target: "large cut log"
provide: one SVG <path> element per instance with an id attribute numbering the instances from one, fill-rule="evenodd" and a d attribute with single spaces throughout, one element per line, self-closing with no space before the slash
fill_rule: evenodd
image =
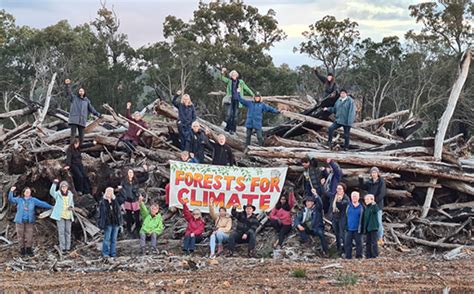
<path id="1" fill-rule="evenodd" d="M 441 185 L 448 188 L 470 195 L 474 195 L 474 189 L 473 185 L 470 185 L 463 182 L 450 180 L 443 180 L 442 182 L 441 180 Z"/>
<path id="2" fill-rule="evenodd" d="M 378 136 L 371 133 L 365 130 L 357 128 L 351 128 L 351 135 L 355 136 L 363 141 L 380 144 L 380 145 L 393 143 L 398 141 L 397 140 L 393 140 Z M 327 129 L 332 125 L 332 122 L 323 120 L 309 116 L 288 111 L 282 111 L 282 115 L 291 119 L 307 122 L 320 126 Z"/>
<path id="3" fill-rule="evenodd" d="M 373 153 L 363 152 L 354 153 L 350 152 L 334 152 L 304 148 L 264 147 L 266 148 L 249 146 L 248 155 L 253 156 L 259 156 L 269 158 L 296 158 L 300 159 L 306 156 L 316 159 L 320 161 L 324 161 L 329 158 L 333 159 L 338 162 L 362 166 L 377 166 L 380 168 L 395 171 L 402 171 L 419 173 L 425 175 L 434 176 L 442 178 L 465 181 L 470 183 L 474 182 L 474 173 L 466 173 L 457 166 L 440 162 L 429 162 L 408 158 L 401 158 L 390 156 L 380 156 Z"/>
<path id="4" fill-rule="evenodd" d="M 405 115 L 409 113 L 409 110 L 402 110 L 404 111 L 399 111 L 377 119 L 375 119 L 354 123 L 354 127 L 361 128 L 366 128 L 372 126 L 379 126 L 389 122 L 392 122 L 396 120 L 401 116 Z"/>
<path id="5" fill-rule="evenodd" d="M 0 113 L 0 119 L 4 119 L 13 117 L 22 116 L 28 115 L 33 113 L 35 111 L 35 107 L 32 105 L 30 106 L 24 107 L 24 108 L 7 112 L 3 113 Z"/>
<path id="6" fill-rule="evenodd" d="M 451 91 L 446 108 L 439 122 L 437 132 L 435 137 L 434 156 L 436 161 L 442 161 L 443 145 L 450 120 L 454 113 L 462 89 L 467 78 L 472 57 L 471 51 L 469 48 L 463 55 L 461 61 L 458 76 Z M 428 188 L 421 216 L 424 219 L 428 214 L 434 194 L 435 188 Z M 431 184 L 437 184 L 438 179 L 434 177 L 430 181 Z"/>
<path id="7" fill-rule="evenodd" d="M 4 143 L 8 140 L 20 134 L 31 127 L 31 125 L 27 122 L 26 122 L 21 125 L 9 131 L 0 137 L 0 143 Z"/>

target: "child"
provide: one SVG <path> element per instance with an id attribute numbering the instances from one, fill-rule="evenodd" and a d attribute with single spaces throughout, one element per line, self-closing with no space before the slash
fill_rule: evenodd
<path id="1" fill-rule="evenodd" d="M 356 247 L 356 258 L 362 258 L 362 222 L 364 210 L 363 206 L 359 202 L 360 196 L 359 192 L 355 191 L 351 193 L 351 201 L 347 207 L 346 212 L 346 229 L 344 245 L 345 255 L 346 259 L 352 259 L 352 247 L 353 241 L 355 241 Z"/>
<path id="2" fill-rule="evenodd" d="M 147 209 L 143 201 L 143 197 L 141 196 L 139 197 L 140 207 L 140 211 L 143 222 L 140 232 L 140 241 L 141 253 L 145 254 L 146 239 L 150 236 L 153 251 L 157 252 L 157 237 L 162 234 L 164 227 L 162 217 L 159 211 L 160 208 L 158 204 L 152 203 L 149 210 Z"/>
<path id="3" fill-rule="evenodd" d="M 74 206 L 73 193 L 69 189 L 69 185 L 66 181 L 62 181 L 59 186 L 59 190 L 57 190 L 57 186 L 60 180 L 56 179 L 55 178 L 50 189 L 50 194 L 55 200 L 55 204 L 52 212 L 50 218 L 57 221 L 58 236 L 60 249 L 65 253 L 69 252 L 71 248 L 71 227 L 74 220 L 73 212 Z"/>
<path id="4" fill-rule="evenodd" d="M 200 242 L 202 239 L 202 235 L 204 231 L 205 227 L 205 223 L 202 217 L 199 209 L 194 209 L 192 213 L 190 211 L 186 203 L 182 203 L 183 207 L 183 215 L 188 224 L 187 229 L 186 227 L 184 242 L 183 247 L 183 251 L 188 255 L 195 251 L 195 244 Z"/>
<path id="5" fill-rule="evenodd" d="M 214 210 L 214 198 L 211 198 L 209 205 L 210 216 L 214 221 L 214 229 L 211 235 L 210 240 L 210 258 L 216 258 L 215 250 L 216 242 L 217 240 L 217 255 L 220 255 L 223 251 L 223 242 L 228 240 L 232 226 L 232 218 L 228 215 L 225 207 L 219 207 L 219 213 L 217 216 Z"/>
<path id="6" fill-rule="evenodd" d="M 123 219 L 120 205 L 121 204 L 114 194 L 114 191 L 112 187 L 108 187 L 105 191 L 103 198 L 99 205 L 99 217 L 97 221 L 98 227 L 104 231 L 104 238 L 102 246 L 102 257 L 115 257 L 117 252 L 116 253 L 116 249 L 117 239 L 120 227 L 123 223 Z"/>
<path id="7" fill-rule="evenodd" d="M 177 92 L 172 101 L 173 105 L 178 109 L 178 120 L 177 122 L 178 126 L 178 130 L 180 137 L 180 141 L 181 150 L 188 150 L 191 139 L 192 130 L 191 127 L 192 123 L 196 120 L 196 115 L 194 106 L 189 95 L 187 94 L 181 95 L 181 91 L 177 91 Z M 177 98 L 181 96 L 181 100 L 178 104 Z"/>
<path id="8" fill-rule="evenodd" d="M 23 197 L 14 197 L 14 193 L 17 187 L 12 187 L 8 195 L 9 202 L 17 205 L 17 211 L 14 219 L 18 241 L 20 248 L 20 252 L 22 256 L 28 255 L 29 256 L 34 256 L 33 250 L 32 248 L 34 236 L 34 224 L 36 220 L 35 213 L 35 208 L 39 207 L 47 209 L 52 209 L 51 205 L 34 197 L 31 196 L 31 189 L 27 187 L 23 189 Z"/>
<path id="9" fill-rule="evenodd" d="M 374 199 L 375 198 L 373 194 L 367 194 L 364 198 L 366 206 L 364 213 L 364 231 L 366 234 L 366 258 L 376 258 L 378 255 L 377 232 L 378 234 L 379 224 L 377 215 L 379 209 Z"/>

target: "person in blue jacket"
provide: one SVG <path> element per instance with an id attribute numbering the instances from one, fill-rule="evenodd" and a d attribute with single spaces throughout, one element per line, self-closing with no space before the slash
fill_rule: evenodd
<path id="1" fill-rule="evenodd" d="M 22 256 L 28 255 L 29 256 L 34 256 L 33 249 L 32 250 L 34 235 L 34 224 L 36 220 L 35 209 L 37 207 L 48 209 L 52 209 L 52 205 L 31 196 L 31 189 L 27 187 L 23 189 L 23 197 L 14 197 L 14 193 L 17 187 L 12 186 L 8 195 L 9 202 L 17 206 L 17 211 L 14 219 L 18 241 L 20 248 L 20 252 Z"/>
<path id="2" fill-rule="evenodd" d="M 350 130 L 355 120 L 356 114 L 356 107 L 353 98 L 349 95 L 345 89 L 340 90 L 340 96 L 333 107 L 327 107 L 323 108 L 324 111 L 328 111 L 336 115 L 336 121 L 329 127 L 328 132 L 328 146 L 332 149 L 332 140 L 334 131 L 339 128 L 343 126 L 344 134 L 344 150 L 348 150 L 350 142 Z"/>
<path id="3" fill-rule="evenodd" d="M 196 119 L 196 115 L 195 108 L 193 104 L 189 95 L 185 94 L 181 96 L 181 91 L 177 91 L 176 95 L 173 98 L 172 102 L 174 106 L 178 109 L 178 119 L 177 123 L 178 127 L 178 131 L 180 136 L 180 144 L 181 150 L 189 150 L 191 142 L 192 130 L 192 124 Z M 181 98 L 180 102 L 177 101 L 180 96 Z"/>
<path id="4" fill-rule="evenodd" d="M 343 177 L 343 173 L 341 168 L 336 162 L 329 158 L 326 161 L 330 168 L 321 167 L 321 173 L 322 177 L 320 186 L 318 186 L 318 194 L 320 194 L 322 198 L 325 213 L 327 213 L 329 218 L 331 218 L 332 210 L 332 205 L 336 192 L 337 186 L 341 181 Z"/>
<path id="5" fill-rule="evenodd" d="M 243 98 L 240 94 L 240 90 L 238 88 L 239 98 L 239 102 L 247 108 L 247 116 L 245 125 L 246 129 L 246 147 L 251 144 L 251 137 L 254 130 L 256 132 L 259 145 L 263 147 L 263 134 L 262 130 L 263 118 L 263 112 L 269 112 L 279 114 L 280 111 L 262 102 L 262 98 L 259 93 L 256 94 L 253 101 L 247 100 Z"/>

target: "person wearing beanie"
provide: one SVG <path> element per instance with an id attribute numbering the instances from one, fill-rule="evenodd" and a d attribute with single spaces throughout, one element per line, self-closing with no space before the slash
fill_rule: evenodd
<path id="1" fill-rule="evenodd" d="M 69 252 L 71 248 L 71 227 L 74 220 L 73 210 L 74 206 L 73 193 L 69 189 L 69 185 L 67 181 L 62 181 L 59 185 L 59 190 L 57 190 L 57 186 L 60 180 L 55 179 L 52 184 L 50 191 L 50 195 L 54 198 L 55 202 L 50 218 L 56 221 L 57 225 L 58 233 L 59 246 L 63 253 Z"/>
<path id="2" fill-rule="evenodd" d="M 311 194 L 307 195 L 303 203 L 304 207 L 297 215 L 294 222 L 294 226 L 298 231 L 301 239 L 303 243 L 307 242 L 309 238 L 308 235 L 318 236 L 320 238 L 322 250 L 326 257 L 328 252 L 328 247 L 326 239 L 324 234 L 323 211 L 323 204 L 321 199 L 317 193 L 315 189 L 313 189 Z"/>
<path id="3" fill-rule="evenodd" d="M 318 71 L 317 67 L 314 67 L 314 72 L 317 78 L 320 80 L 324 87 L 323 97 L 322 98 L 324 99 L 329 98 L 336 97 L 338 93 L 338 86 L 335 81 L 335 79 L 333 73 L 329 73 L 326 77 L 320 74 Z"/>
<path id="4" fill-rule="evenodd" d="M 32 196 L 31 193 L 31 188 L 27 187 L 23 188 L 22 197 L 13 197 L 17 187 L 13 186 L 10 190 L 8 197 L 9 203 L 16 204 L 17 208 L 14 220 L 15 224 L 17 237 L 21 255 L 24 256 L 34 256 L 33 248 L 34 236 L 34 225 L 36 220 L 35 211 L 36 207 L 47 209 L 52 209 L 51 205 Z"/>
<path id="5" fill-rule="evenodd" d="M 384 205 L 384 200 L 386 193 L 386 182 L 381 176 L 379 168 L 375 167 L 371 167 L 370 172 L 369 178 L 366 182 L 363 175 L 359 175 L 359 187 L 363 190 L 367 191 L 368 194 L 374 195 L 378 208 L 377 217 L 379 224 L 377 235 L 378 244 L 382 247 L 384 242 L 383 239 L 384 233 L 383 226 L 382 217 Z"/>
<path id="6" fill-rule="evenodd" d="M 263 124 L 263 112 L 269 112 L 279 114 L 280 111 L 262 102 L 262 97 L 258 93 L 254 96 L 253 101 L 247 100 L 243 98 L 240 94 L 240 90 L 238 90 L 238 98 L 239 102 L 247 108 L 247 116 L 245 125 L 246 129 L 246 142 L 245 144 L 247 148 L 251 143 L 251 137 L 254 130 L 257 136 L 259 146 L 263 146 L 264 141 L 262 128 Z"/>
<path id="7" fill-rule="evenodd" d="M 129 123 L 127 131 L 119 140 L 123 142 L 125 146 L 126 151 L 131 161 L 133 158 L 133 152 L 135 152 L 137 146 L 147 146 L 144 139 L 142 135 L 144 134 L 144 129 L 148 129 L 148 125 L 142 118 L 142 114 L 138 111 L 134 112 L 131 116 L 131 109 L 132 103 L 127 101 L 126 110 L 126 117 L 129 121 Z"/>
<path id="8" fill-rule="evenodd" d="M 116 198 L 113 187 L 108 187 L 105 191 L 103 198 L 99 204 L 99 215 L 97 221 L 97 226 L 103 231 L 102 256 L 105 257 L 116 257 L 117 253 L 116 247 L 118 235 L 120 227 L 123 223 L 123 219 L 120 205 L 123 200 L 119 200 L 122 198 Z"/>
<path id="9" fill-rule="evenodd" d="M 328 112 L 336 114 L 336 119 L 333 123 L 328 130 L 328 144 L 329 148 L 332 148 L 332 140 L 334 131 L 342 127 L 344 131 L 344 150 L 348 150 L 350 142 L 350 130 L 355 120 L 356 114 L 356 107 L 353 98 L 349 95 L 345 89 L 341 89 L 339 98 L 333 107 L 324 107 L 323 110 Z"/>

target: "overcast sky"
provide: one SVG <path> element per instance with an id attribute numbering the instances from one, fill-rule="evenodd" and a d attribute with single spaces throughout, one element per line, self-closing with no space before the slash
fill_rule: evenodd
<path id="1" fill-rule="evenodd" d="M 370 37 L 379 42 L 384 36 L 391 36 L 396 35 L 402 38 L 406 31 L 418 28 L 413 18 L 409 16 L 408 6 L 423 1 L 417 0 L 248 0 L 244 3 L 257 7 L 263 15 L 271 8 L 276 11 L 276 16 L 281 28 L 289 35 L 287 39 L 277 44 L 270 52 L 276 65 L 286 63 L 293 67 L 303 64 L 314 64 L 312 60 L 303 55 L 293 52 L 293 47 L 297 46 L 302 40 L 301 33 L 307 29 L 309 25 L 327 15 L 334 15 L 337 19 L 350 18 L 358 23 L 362 38 Z M 192 12 L 198 7 L 198 0 L 106 0 L 109 8 L 113 7 L 119 18 L 122 32 L 127 34 L 131 45 L 136 48 L 164 39 L 162 32 L 164 18 L 169 15 L 174 15 L 188 21 L 192 16 Z M 56 23 L 60 20 L 66 19 L 73 25 L 81 24 L 93 20 L 100 5 L 100 0 L 0 0 L 0 8 L 14 15 L 18 25 L 26 25 L 38 28 L 43 28 Z"/>

